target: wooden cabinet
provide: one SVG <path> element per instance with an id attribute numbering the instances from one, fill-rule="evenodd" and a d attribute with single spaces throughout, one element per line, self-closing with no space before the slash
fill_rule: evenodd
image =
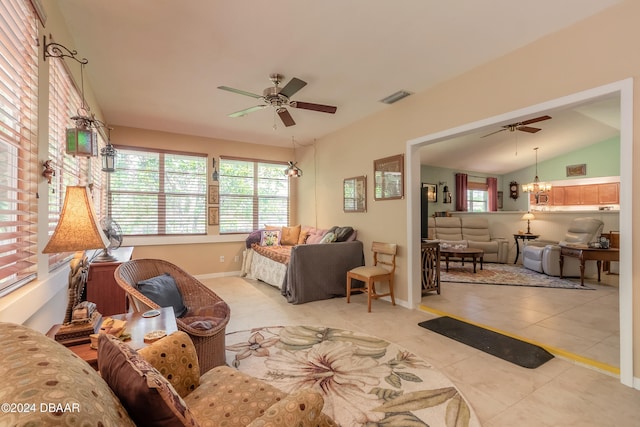
<path id="1" fill-rule="evenodd" d="M 573 185 L 565 186 L 554 186 L 549 193 L 542 193 L 548 195 L 548 203 L 543 203 L 552 206 L 596 205 L 615 205 L 620 203 L 619 198 L 619 183 L 605 183 L 603 184 Z M 535 197 L 530 193 L 530 201 L 532 205 L 535 204 Z"/>
<path id="2" fill-rule="evenodd" d="M 108 316 L 127 312 L 126 298 L 126 294 L 122 288 L 117 284 L 114 278 L 114 271 L 121 263 L 130 259 L 133 251 L 133 247 L 121 247 L 111 252 L 118 259 L 113 262 L 92 262 L 89 267 L 88 278 L 86 289 L 86 299 L 91 302 L 95 303 L 99 312 L 104 316 Z"/>
<path id="3" fill-rule="evenodd" d="M 598 184 L 598 194 L 599 204 L 620 204 L 619 195 L 619 183 L 609 183 L 607 184 Z"/>

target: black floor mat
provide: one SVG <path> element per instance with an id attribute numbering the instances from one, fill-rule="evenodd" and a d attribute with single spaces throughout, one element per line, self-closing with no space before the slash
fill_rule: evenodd
<path id="1" fill-rule="evenodd" d="M 418 323 L 420 326 L 477 349 L 523 367 L 533 369 L 540 366 L 555 356 L 538 346 L 504 335 L 458 320 L 445 316 Z"/>

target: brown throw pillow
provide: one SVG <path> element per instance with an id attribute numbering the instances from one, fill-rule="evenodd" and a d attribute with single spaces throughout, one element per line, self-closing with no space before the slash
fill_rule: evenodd
<path id="1" fill-rule="evenodd" d="M 168 381 L 148 362 L 128 345 L 108 334 L 101 334 L 99 339 L 98 356 L 98 362 L 101 375 L 119 399 L 133 420 L 137 425 L 154 426 L 198 426 L 197 422 L 182 399 Z"/>

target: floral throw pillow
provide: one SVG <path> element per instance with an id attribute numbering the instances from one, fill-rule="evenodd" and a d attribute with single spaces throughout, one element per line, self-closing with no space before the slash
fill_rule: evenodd
<path id="1" fill-rule="evenodd" d="M 263 230 L 262 232 L 260 244 L 262 246 L 280 246 L 280 238 L 281 230 Z"/>

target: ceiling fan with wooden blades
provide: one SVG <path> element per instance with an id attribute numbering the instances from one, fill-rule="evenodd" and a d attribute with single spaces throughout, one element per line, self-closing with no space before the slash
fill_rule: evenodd
<path id="1" fill-rule="evenodd" d="M 541 128 L 531 127 L 527 125 L 551 119 L 552 117 L 545 115 L 539 117 L 523 121 L 502 126 L 502 129 L 496 131 L 483 136 L 482 138 L 490 136 L 500 132 L 507 131 L 513 132 L 517 130 L 529 133 L 535 133 L 541 130 Z"/>
<path id="2" fill-rule="evenodd" d="M 282 74 L 273 73 L 269 77 L 274 86 L 263 89 L 263 95 L 257 94 L 225 86 L 218 86 L 219 89 L 259 99 L 263 103 L 229 114 L 229 117 L 239 117 L 244 116 L 254 111 L 260 110 L 269 106 L 273 107 L 284 125 L 288 127 L 296 124 L 287 108 L 288 107 L 315 111 L 333 114 L 337 111 L 337 107 L 313 103 L 291 100 L 291 97 L 308 84 L 304 81 L 294 77 L 281 89 L 280 84 L 284 78 Z"/>

